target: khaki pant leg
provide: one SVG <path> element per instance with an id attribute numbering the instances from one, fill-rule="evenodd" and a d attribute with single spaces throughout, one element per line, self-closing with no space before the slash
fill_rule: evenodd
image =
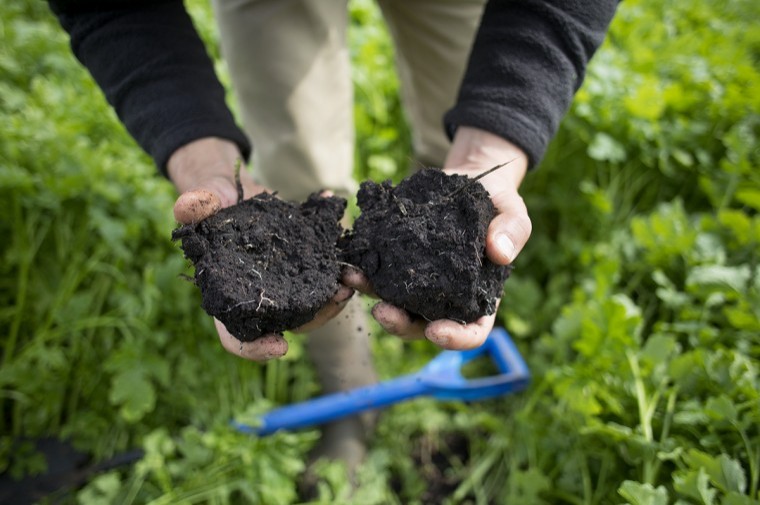
<path id="1" fill-rule="evenodd" d="M 377 0 L 380 6 L 394 40 L 403 103 L 412 128 L 413 144 L 417 160 L 423 164 L 441 167 L 451 144 L 443 129 L 443 115 L 455 102 L 475 35 L 485 4 L 485 0 Z"/>
<path id="2" fill-rule="evenodd" d="M 354 196 L 356 189 L 352 176 L 354 138 L 353 125 L 353 97 L 349 55 L 346 45 L 347 0 L 214 0 L 214 8 L 220 28 L 223 55 L 228 63 L 246 129 L 254 144 L 254 176 L 263 184 L 276 191 L 285 199 L 302 200 L 313 191 L 329 189 L 344 197 Z M 369 346 L 367 312 L 357 296 L 341 314 L 308 336 L 306 350 L 314 365 L 324 392 L 341 391 L 377 381 Z M 323 438 L 314 455 L 342 459 L 352 469 L 363 459 L 366 450 L 363 441 L 368 416 L 355 416 L 331 423 L 324 427 Z"/>
<path id="3" fill-rule="evenodd" d="M 302 200 L 312 192 L 322 189 L 329 189 L 344 197 L 355 193 L 355 184 L 352 179 L 354 137 L 353 126 L 353 98 L 349 54 L 346 44 L 347 0 L 214 0 L 213 4 L 220 30 L 222 53 L 229 66 L 233 87 L 237 95 L 245 129 L 252 139 L 254 150 L 253 159 L 254 175 L 260 183 L 276 191 L 285 199 Z"/>

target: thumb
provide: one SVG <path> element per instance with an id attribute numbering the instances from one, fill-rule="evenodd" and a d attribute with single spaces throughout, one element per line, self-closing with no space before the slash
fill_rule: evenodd
<path id="1" fill-rule="evenodd" d="M 203 189 L 197 189 L 182 193 L 175 203 L 173 210 L 176 221 L 182 224 L 189 224 L 196 223 L 203 220 L 219 211 L 222 207 L 222 203 L 219 197 L 216 193 Z"/>
<path id="2" fill-rule="evenodd" d="M 532 229 L 532 225 L 524 201 L 515 191 L 504 197 L 493 199 L 499 213 L 491 222 L 488 229 L 486 241 L 486 254 L 492 262 L 501 265 L 506 265 L 513 262 L 529 239 Z"/>
<path id="3" fill-rule="evenodd" d="M 179 223 L 186 224 L 197 223 L 216 213 L 222 208 L 234 205 L 238 199 L 238 190 L 232 177 L 213 175 L 195 183 L 191 189 L 183 192 L 176 201 L 174 207 L 174 216 Z M 256 194 L 258 189 L 253 182 L 246 180 L 243 184 L 247 195 Z"/>

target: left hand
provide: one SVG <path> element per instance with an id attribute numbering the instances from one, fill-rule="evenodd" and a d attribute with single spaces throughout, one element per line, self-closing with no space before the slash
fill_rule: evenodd
<path id="1" fill-rule="evenodd" d="M 236 204 L 239 197 L 235 181 L 235 165 L 242 156 L 234 143 L 218 138 L 204 138 L 192 142 L 180 148 L 171 156 L 167 166 L 169 176 L 180 194 L 174 206 L 174 214 L 177 221 L 183 224 L 196 223 L 212 215 L 221 209 Z M 220 320 L 214 319 L 219 339 L 224 349 L 233 354 L 252 361 L 264 361 L 281 357 L 287 353 L 288 344 L 282 335 L 269 334 L 248 342 L 242 342 L 232 335 Z M 328 303 L 318 311 L 313 320 L 294 330 L 296 332 L 309 331 L 321 326 L 334 317 L 344 308 L 354 293 L 353 289 L 341 285 Z M 246 199 L 269 189 L 256 184 L 248 171 L 242 169 L 239 174 Z"/>
<path id="2" fill-rule="evenodd" d="M 486 239 L 486 254 L 491 261 L 500 265 L 507 265 L 513 262 L 528 240 L 532 229 L 526 206 L 517 190 L 527 171 L 528 157 L 522 150 L 510 142 L 492 133 L 475 128 L 462 126 L 458 129 L 444 166 L 444 171 L 474 177 L 497 165 L 508 162 L 507 166 L 479 180 L 491 196 L 497 213 L 489 226 Z M 373 307 L 372 314 L 385 330 L 404 339 L 425 338 L 445 349 L 459 350 L 475 348 L 482 345 L 493 327 L 496 313 L 484 316 L 468 325 L 446 319 L 429 322 L 412 316 L 407 311 L 386 302 L 381 302 Z M 347 269 L 343 275 L 343 283 L 365 293 L 372 293 L 371 285 L 361 272 L 355 269 Z"/>

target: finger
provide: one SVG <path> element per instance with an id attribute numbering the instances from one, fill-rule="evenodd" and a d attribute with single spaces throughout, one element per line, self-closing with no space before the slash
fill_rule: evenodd
<path id="1" fill-rule="evenodd" d="M 428 324 L 425 330 L 425 337 L 430 341 L 442 348 L 450 350 L 464 350 L 477 348 L 483 344 L 493 327 L 495 320 L 495 313 L 480 318 L 474 322 L 466 324 L 451 320 L 440 320 L 434 321 Z"/>
<path id="2" fill-rule="evenodd" d="M 377 298 L 377 297 L 367 276 L 359 269 L 353 266 L 344 266 L 342 273 L 341 282 L 345 285 L 354 289 L 366 295 Z"/>
<path id="3" fill-rule="evenodd" d="M 176 201 L 173 209 L 175 218 L 179 223 L 186 224 L 196 223 L 209 217 L 219 211 L 222 207 L 222 203 L 219 197 L 213 192 L 203 189 L 188 191 L 182 194 Z"/>
<path id="4" fill-rule="evenodd" d="M 354 290 L 349 287 L 341 285 L 337 292 L 327 304 L 321 309 L 317 313 L 311 321 L 291 331 L 299 333 L 303 332 L 307 332 L 322 326 L 328 321 L 338 315 L 345 307 L 354 294 Z"/>
<path id="5" fill-rule="evenodd" d="M 515 191 L 493 198 L 499 214 L 489 224 L 486 240 L 486 253 L 491 261 L 500 265 L 506 265 L 512 263 L 526 244 L 532 231 L 532 225 L 523 199 Z"/>
<path id="6" fill-rule="evenodd" d="M 422 339 L 424 336 L 426 321 L 412 318 L 410 314 L 404 310 L 386 302 L 380 302 L 372 308 L 372 315 L 385 330 L 389 333 L 407 340 Z"/>
<path id="7" fill-rule="evenodd" d="M 265 335 L 253 341 L 247 342 L 242 342 L 228 332 L 225 326 L 219 320 L 215 319 L 214 321 L 222 346 L 230 353 L 251 361 L 265 361 L 281 357 L 287 353 L 288 347 L 287 341 L 280 335 Z"/>

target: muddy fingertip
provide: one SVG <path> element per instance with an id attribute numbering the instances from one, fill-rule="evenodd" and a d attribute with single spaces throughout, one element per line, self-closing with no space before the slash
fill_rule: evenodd
<path id="1" fill-rule="evenodd" d="M 364 288 L 368 287 L 368 280 L 365 274 L 360 270 L 354 266 L 344 265 L 341 274 L 342 283 L 353 288 Z"/>
<path id="2" fill-rule="evenodd" d="M 340 304 L 348 302 L 349 299 L 352 298 L 356 291 L 351 287 L 345 285 L 341 285 L 336 293 L 333 298 L 333 299 L 336 304 Z"/>
<path id="3" fill-rule="evenodd" d="M 198 222 L 218 212 L 221 208 L 221 201 L 217 195 L 207 190 L 201 189 L 183 193 L 177 200 L 174 206 L 174 216 L 178 223 L 189 224 Z"/>
<path id="4" fill-rule="evenodd" d="M 257 361 L 265 361 L 282 357 L 288 352 L 288 344 L 286 340 L 280 336 L 271 335 L 262 337 L 256 342 L 258 349 L 252 353 L 250 357 L 243 355 L 243 357 Z M 251 347 L 253 347 L 254 343 L 251 343 Z"/>

